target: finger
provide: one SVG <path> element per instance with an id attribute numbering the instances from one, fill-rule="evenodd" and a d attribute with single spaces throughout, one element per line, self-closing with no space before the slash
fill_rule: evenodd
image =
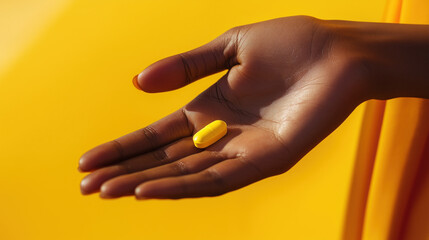
<path id="1" fill-rule="evenodd" d="M 138 186 L 135 190 L 135 194 L 138 199 L 150 198 L 171 199 L 210 196 L 218 196 L 245 186 L 266 177 L 256 166 L 243 158 L 236 158 L 223 161 L 207 169 L 197 173 L 183 176 L 164 178 L 146 182 Z"/>
<path id="2" fill-rule="evenodd" d="M 105 182 L 110 179 L 121 175 L 128 174 L 166 164 L 198 152 L 202 151 L 194 147 L 193 142 L 191 137 L 187 137 L 179 140 L 173 143 L 142 155 L 138 156 L 132 158 L 114 165 L 99 169 L 88 175 L 81 181 L 81 192 L 84 194 L 88 194 L 96 192 L 100 190 L 100 186 Z"/>
<path id="3" fill-rule="evenodd" d="M 106 198 L 111 198 L 129 195 L 133 195 L 137 186 L 144 182 L 155 179 L 167 177 L 184 175 L 199 172 L 209 167 L 226 159 L 224 156 L 216 152 L 204 151 L 199 153 L 191 155 L 171 163 L 147 170 L 130 174 L 124 175 L 111 179 L 103 184 L 101 187 L 101 191 L 100 196 Z"/>
<path id="4" fill-rule="evenodd" d="M 237 30 L 230 30 L 224 34 L 209 43 L 191 51 L 180 54 L 163 59 L 149 66 L 133 79 L 133 82 L 136 87 L 146 92 L 159 92 L 173 90 L 184 86 L 196 80 L 201 78 L 229 68 L 236 64 L 236 37 L 238 35 L 233 33 Z"/>
<path id="5" fill-rule="evenodd" d="M 89 171 L 136 156 L 165 145 L 178 139 L 192 135 L 193 127 L 189 124 L 186 116 L 182 108 L 164 118 L 144 128 L 131 133 L 109 142 L 105 143 L 94 148 L 83 154 L 79 161 L 79 169 L 82 171 Z"/>

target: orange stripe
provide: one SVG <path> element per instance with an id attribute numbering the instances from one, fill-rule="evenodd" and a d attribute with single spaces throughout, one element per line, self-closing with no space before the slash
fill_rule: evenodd
<path id="1" fill-rule="evenodd" d="M 378 145 L 379 138 L 382 125 L 385 106 L 385 101 L 371 100 L 366 103 L 360 134 L 358 146 L 358 151 L 355 159 L 351 184 L 349 193 L 345 223 L 342 236 L 342 239 L 353 240 L 361 239 L 365 212 L 367 200 L 371 178 Z"/>
<path id="2" fill-rule="evenodd" d="M 401 18 L 402 0 L 387 0 L 387 1 L 383 15 L 383 21 L 386 22 L 395 23 L 399 23 Z"/>
<path id="3" fill-rule="evenodd" d="M 364 115 L 359 139 L 358 150 L 356 156 L 354 169 L 350 189 L 343 232 L 343 239 L 352 240 L 362 239 L 364 222 L 367 202 L 371 180 L 373 172 L 373 168 L 376 156 L 386 102 L 373 100 L 366 103 Z M 383 16 L 383 22 L 399 22 L 401 14 L 402 0 L 387 0 Z"/>
<path id="4" fill-rule="evenodd" d="M 427 226 L 429 222 L 429 208 L 427 205 L 429 201 L 429 135 L 428 133 L 423 153 L 420 159 L 420 164 L 418 168 L 419 169 L 411 192 L 409 201 L 406 207 L 403 219 L 403 224 L 401 227 L 399 235 L 399 239 L 429 239 L 429 229 Z"/>
<path id="5" fill-rule="evenodd" d="M 429 174 L 427 150 L 428 146 L 426 142 L 429 137 L 429 100 L 401 98 L 390 100 L 386 103 L 383 124 L 368 197 L 363 230 L 363 239 L 429 239 L 429 230 L 427 224 L 429 220 Z M 392 0 L 388 2 L 384 16 L 387 22 L 402 22 L 422 23 L 428 16 L 429 5 L 424 1 L 412 0 L 396 1 Z"/>

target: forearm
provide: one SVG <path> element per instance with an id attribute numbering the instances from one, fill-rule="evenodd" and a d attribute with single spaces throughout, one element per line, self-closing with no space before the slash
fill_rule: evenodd
<path id="1" fill-rule="evenodd" d="M 412 97 L 429 98 L 429 25 L 390 24 L 380 23 L 368 23 L 336 21 L 328 21 L 328 23 L 334 30 L 337 37 L 335 41 L 341 42 L 343 47 L 348 47 L 351 53 L 362 58 L 367 72 L 369 89 L 367 99 L 388 99 L 398 97 Z"/>

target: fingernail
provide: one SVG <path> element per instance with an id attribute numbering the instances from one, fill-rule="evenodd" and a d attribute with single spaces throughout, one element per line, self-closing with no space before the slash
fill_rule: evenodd
<path id="1" fill-rule="evenodd" d="M 79 160 L 78 165 L 78 169 L 80 172 L 84 172 L 85 167 L 84 166 L 82 170 L 82 166 L 86 165 L 85 164 L 85 161 L 83 155 Z"/>
<path id="2" fill-rule="evenodd" d="M 86 190 L 88 184 L 88 180 L 85 176 L 85 178 L 81 180 L 80 187 L 81 192 L 83 195 L 87 195 L 91 193 L 90 192 Z"/>
<path id="3" fill-rule="evenodd" d="M 142 90 L 140 86 L 139 87 L 138 78 L 139 74 L 135 76 L 134 76 L 133 80 L 132 78 L 133 84 L 138 90 Z"/>

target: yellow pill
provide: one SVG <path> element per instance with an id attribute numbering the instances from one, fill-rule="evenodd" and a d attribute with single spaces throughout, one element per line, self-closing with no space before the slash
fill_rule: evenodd
<path id="1" fill-rule="evenodd" d="M 205 148 L 211 145 L 217 141 L 224 136 L 227 132 L 227 126 L 225 122 L 221 120 L 215 120 L 203 128 L 194 135 L 193 138 L 194 145 L 198 148 Z"/>

